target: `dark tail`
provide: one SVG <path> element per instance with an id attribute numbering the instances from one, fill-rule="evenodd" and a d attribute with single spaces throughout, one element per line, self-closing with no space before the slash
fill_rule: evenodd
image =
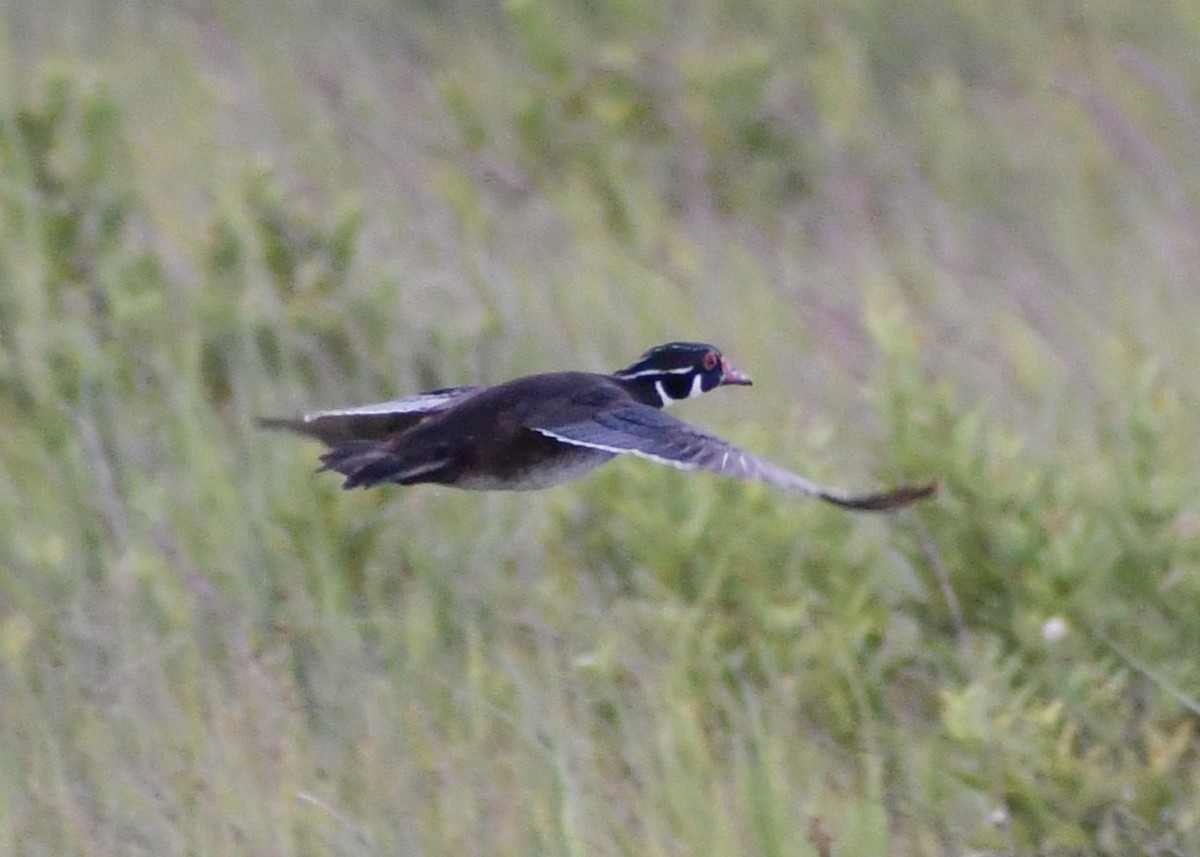
<path id="1" fill-rule="evenodd" d="M 302 434 L 307 434 L 303 420 L 299 419 L 267 417 L 260 417 L 256 419 L 257 427 L 269 429 L 289 431 Z"/>
<path id="2" fill-rule="evenodd" d="M 346 440 L 354 439 L 354 435 L 347 432 L 342 424 L 330 424 L 330 420 L 317 420 L 297 418 L 259 417 L 256 421 L 258 427 L 272 430 L 285 431 L 320 441 L 327 446 L 332 446 Z"/>
<path id="3" fill-rule="evenodd" d="M 449 462 L 445 460 L 437 460 L 414 464 L 397 451 L 392 443 L 367 440 L 352 440 L 337 445 L 321 456 L 322 466 L 318 472 L 330 470 L 344 475 L 343 489 L 350 489 L 358 487 L 368 488 L 382 483 L 413 484 L 424 482 L 436 482 L 438 472 L 445 470 Z"/>

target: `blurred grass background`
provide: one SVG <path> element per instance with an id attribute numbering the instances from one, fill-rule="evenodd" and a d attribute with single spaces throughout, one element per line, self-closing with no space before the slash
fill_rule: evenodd
<path id="1" fill-rule="evenodd" d="M 1060 3 L 533 0 L 435 2 L 0 2 L 0 852 L 14 854 L 929 855 L 1200 854 L 1200 506 L 1200 341 L 1200 7 L 1193 3 Z M 358 402 L 562 367 L 613 370 L 662 340 L 712 340 L 758 383 L 688 404 L 685 417 L 822 480 L 858 488 L 938 475 L 940 498 L 896 517 L 857 517 L 763 488 L 620 461 L 584 481 L 532 495 L 482 495 L 429 488 L 342 494 L 335 479 L 314 476 L 311 445 L 254 430 L 255 415 Z"/>

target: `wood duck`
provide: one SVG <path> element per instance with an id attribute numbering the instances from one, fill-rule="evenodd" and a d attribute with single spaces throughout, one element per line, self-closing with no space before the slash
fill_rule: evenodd
<path id="1" fill-rule="evenodd" d="M 344 489 L 389 483 L 405 484 L 432 483 L 477 490 L 527 490 L 544 488 L 583 475 L 624 452 L 683 470 L 705 470 L 793 490 L 850 509 L 876 511 L 898 508 L 933 494 L 936 483 L 865 494 L 849 494 L 807 480 L 663 412 L 667 405 L 727 385 L 751 385 L 752 379 L 734 369 L 714 346 L 699 343 L 673 342 L 650 349 L 637 362 L 610 375 L 580 372 L 558 372 L 521 377 L 493 387 L 460 387 L 440 389 L 393 401 L 310 413 L 295 419 L 266 418 L 259 422 L 268 428 L 289 430 L 318 439 L 330 448 L 321 457 L 323 468 L 345 475 Z"/>

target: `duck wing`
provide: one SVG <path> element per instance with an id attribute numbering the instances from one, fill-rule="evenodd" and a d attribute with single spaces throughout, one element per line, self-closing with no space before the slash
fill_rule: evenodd
<path id="1" fill-rule="evenodd" d="M 684 470 L 705 470 L 746 480 L 763 482 L 814 497 L 847 509 L 881 511 L 902 507 L 934 494 L 937 482 L 865 494 L 856 494 L 825 486 L 777 466 L 714 435 L 707 433 L 650 406 L 633 405 L 598 413 L 585 420 L 565 424 L 531 426 L 533 430 L 564 443 L 615 453 L 626 453 Z"/>

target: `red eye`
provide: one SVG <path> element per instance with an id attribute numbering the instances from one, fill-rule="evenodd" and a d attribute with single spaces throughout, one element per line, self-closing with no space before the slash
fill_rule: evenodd
<path id="1" fill-rule="evenodd" d="M 710 371 L 714 369 L 718 362 L 718 355 L 713 350 L 706 353 L 703 362 L 704 368 Z"/>

